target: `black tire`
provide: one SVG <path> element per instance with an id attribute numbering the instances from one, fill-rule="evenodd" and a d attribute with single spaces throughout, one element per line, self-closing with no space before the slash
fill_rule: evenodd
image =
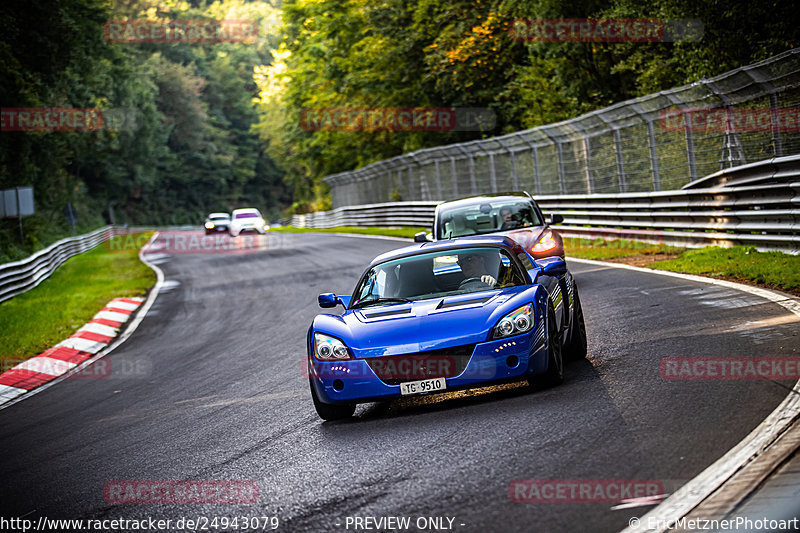
<path id="1" fill-rule="evenodd" d="M 552 307 L 548 306 L 547 323 L 548 368 L 544 374 L 532 377 L 529 383 L 536 389 L 548 388 L 562 384 L 564 377 L 564 364 L 562 344 L 555 315 Z"/>
<path id="2" fill-rule="evenodd" d="M 309 383 L 314 406 L 317 413 L 321 418 L 327 421 L 341 420 L 352 417 L 356 407 L 356 404 L 327 404 L 320 401 L 310 380 Z"/>
<path id="3" fill-rule="evenodd" d="M 586 358 L 587 354 L 587 338 L 583 310 L 576 285 L 574 291 L 574 301 L 573 322 L 571 325 L 570 341 L 564 348 L 564 355 L 567 360 L 577 360 Z"/>

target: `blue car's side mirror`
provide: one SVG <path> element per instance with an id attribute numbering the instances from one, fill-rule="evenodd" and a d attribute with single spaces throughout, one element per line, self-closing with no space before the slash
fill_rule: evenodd
<path id="1" fill-rule="evenodd" d="M 331 308 L 336 307 L 337 303 L 337 298 L 335 294 L 331 293 L 323 293 L 318 296 L 318 303 L 321 308 Z"/>
<path id="2" fill-rule="evenodd" d="M 556 277 L 561 276 L 567 273 L 567 266 L 565 260 L 559 257 L 548 257 L 537 260 L 537 264 L 542 268 L 542 273 L 547 276 Z"/>
<path id="3" fill-rule="evenodd" d="M 338 296 L 333 293 L 323 293 L 318 296 L 318 303 L 321 308 L 333 308 L 340 304 L 346 309 L 348 307 L 351 297 L 349 296 Z"/>
<path id="4" fill-rule="evenodd" d="M 424 243 L 429 242 L 429 240 L 426 233 L 424 232 L 420 232 L 415 234 L 414 238 L 414 242 L 419 243 Z"/>
<path id="5" fill-rule="evenodd" d="M 538 276 L 542 274 L 542 270 L 539 266 L 529 270 L 527 270 L 527 272 L 531 279 L 531 281 L 535 283 L 538 277 Z"/>

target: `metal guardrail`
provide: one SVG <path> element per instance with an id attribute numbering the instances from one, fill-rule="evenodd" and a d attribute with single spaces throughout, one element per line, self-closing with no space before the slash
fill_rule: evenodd
<path id="1" fill-rule="evenodd" d="M 291 225 L 296 227 L 325 229 L 333 227 L 348 226 L 396 227 L 400 226 L 431 227 L 433 223 L 434 209 L 439 202 L 396 202 L 389 203 L 342 207 L 326 212 L 319 212 L 302 215 L 294 215 L 291 220 Z"/>
<path id="2" fill-rule="evenodd" d="M 716 173 L 678 191 L 605 195 L 541 196 L 537 200 L 544 211 L 561 213 L 565 221 L 556 228 L 565 236 L 633 239 L 679 246 L 734 245 L 751 245 L 762 250 L 777 250 L 795 254 L 800 252 L 800 156 L 790 156 Z M 715 187 L 697 187 L 717 183 Z"/>
<path id="3" fill-rule="evenodd" d="M 762 250 L 777 250 L 793 253 L 800 253 L 800 154 L 727 169 L 691 183 L 682 190 L 619 194 L 567 195 L 536 196 L 537 201 L 545 213 L 558 213 L 564 217 L 563 223 L 555 226 L 563 236 L 616 239 L 621 238 L 681 246 L 730 245 L 741 244 L 752 245 Z M 384 227 L 406 225 L 431 227 L 435 206 L 440 202 L 400 202 L 338 208 L 331 211 L 293 217 L 292 224 L 299 227 L 325 228 L 343 225 Z"/>
<path id="4" fill-rule="evenodd" d="M 425 202 L 506 190 L 527 190 L 536 195 L 651 192 L 678 189 L 701 176 L 726 168 L 800 152 L 800 135 L 796 120 L 800 103 L 800 52 L 798 48 L 760 62 L 685 86 L 630 100 L 565 121 L 488 139 L 424 149 L 323 178 L 330 185 L 333 207 L 383 203 L 395 199 Z M 721 109 L 727 118 L 714 124 L 721 127 L 698 127 L 692 114 L 707 109 Z M 759 112 L 768 124 L 737 124 L 736 116 L 755 118 Z M 790 117 L 781 122 L 781 113 L 789 113 Z"/>
<path id="5" fill-rule="evenodd" d="M 108 239 L 112 233 L 112 226 L 107 226 L 87 234 L 63 239 L 23 260 L 0 265 L 0 302 L 10 299 L 17 295 L 35 287 L 50 276 L 54 271 L 70 257 L 89 250 Z"/>

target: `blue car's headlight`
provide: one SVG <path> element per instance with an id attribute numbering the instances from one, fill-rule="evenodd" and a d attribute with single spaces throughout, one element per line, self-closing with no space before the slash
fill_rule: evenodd
<path id="1" fill-rule="evenodd" d="M 494 328 L 492 338 L 500 338 L 507 337 L 524 333 L 530 330 L 533 325 L 533 304 L 529 303 L 514 310 L 503 317 Z"/>
<path id="2" fill-rule="evenodd" d="M 351 359 L 350 352 L 344 343 L 340 339 L 316 332 L 314 335 L 314 354 L 317 359 L 324 361 L 330 361 Z"/>

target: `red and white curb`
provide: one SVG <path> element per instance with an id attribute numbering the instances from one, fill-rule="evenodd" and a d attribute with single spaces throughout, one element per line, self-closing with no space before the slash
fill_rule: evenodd
<path id="1" fill-rule="evenodd" d="M 0 375 L 0 405 L 15 399 L 42 385 L 63 375 L 89 359 L 95 354 L 107 347 L 118 335 L 121 327 L 144 302 L 144 298 L 132 297 L 130 298 L 117 298 L 111 301 L 86 324 L 71 336 L 48 350 L 19 364 Z"/>

